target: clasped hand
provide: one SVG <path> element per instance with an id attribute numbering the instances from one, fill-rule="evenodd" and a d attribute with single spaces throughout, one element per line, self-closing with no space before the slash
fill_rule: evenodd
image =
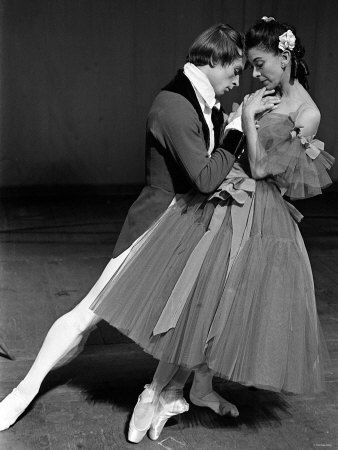
<path id="1" fill-rule="evenodd" d="M 274 96 L 275 90 L 267 90 L 264 86 L 264 88 L 258 90 L 251 94 L 245 96 L 243 103 L 242 110 L 242 118 L 246 120 L 254 120 L 263 114 L 276 108 L 280 101 L 280 97 Z"/>
<path id="2" fill-rule="evenodd" d="M 227 123 L 230 123 L 239 117 L 243 117 L 255 120 L 265 113 L 275 109 L 280 102 L 280 98 L 272 95 L 276 92 L 273 90 L 267 90 L 266 87 L 258 90 L 251 94 L 246 95 L 243 101 L 236 110 L 229 114 L 227 118 Z M 258 125 L 255 126 L 258 128 Z"/>

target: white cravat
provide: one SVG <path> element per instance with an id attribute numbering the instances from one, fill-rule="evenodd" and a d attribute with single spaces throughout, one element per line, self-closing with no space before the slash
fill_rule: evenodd
<path id="1" fill-rule="evenodd" d="M 186 63 L 184 66 L 184 73 L 191 83 L 194 89 L 209 130 L 210 140 L 208 151 L 209 157 L 214 148 L 214 129 L 211 117 L 212 109 L 214 106 L 219 109 L 221 105 L 219 101 L 216 99 L 214 90 L 210 82 L 207 77 L 198 67 L 191 63 Z M 241 120 L 240 116 L 226 126 L 226 129 L 236 129 L 242 132 Z"/>
<path id="2" fill-rule="evenodd" d="M 215 98 L 215 94 L 214 90 L 207 77 L 198 67 L 191 63 L 186 63 L 184 66 L 184 73 L 187 77 L 191 83 L 194 89 L 199 103 L 205 119 L 209 129 L 209 137 L 210 135 L 208 152 L 209 156 L 214 148 L 214 129 L 213 124 L 211 118 L 212 109 L 215 105 L 219 110 L 220 106 L 220 102 Z"/>

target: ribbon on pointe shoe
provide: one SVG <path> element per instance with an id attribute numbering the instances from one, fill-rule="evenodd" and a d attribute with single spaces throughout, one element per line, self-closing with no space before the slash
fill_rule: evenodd
<path id="1" fill-rule="evenodd" d="M 189 411 L 189 405 L 184 398 L 181 390 L 179 390 L 179 393 L 175 399 L 175 392 L 173 397 L 171 397 L 169 392 L 166 390 L 161 393 L 155 414 L 148 434 L 150 439 L 154 440 L 158 439 L 167 421 L 172 417 L 183 413 Z"/>
<path id="2" fill-rule="evenodd" d="M 157 405 L 158 404 L 154 403 L 155 392 L 149 388 L 149 385 L 146 385 L 144 391 L 139 395 L 137 403 L 134 408 L 132 416 L 130 420 L 128 434 L 128 441 L 135 443 L 139 443 L 143 439 L 150 427 L 152 423 Z M 140 422 L 136 425 L 135 421 Z M 148 400 L 150 401 L 143 401 Z"/>

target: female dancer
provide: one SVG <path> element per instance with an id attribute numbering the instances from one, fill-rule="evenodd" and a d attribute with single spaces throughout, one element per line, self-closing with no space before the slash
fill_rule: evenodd
<path id="1" fill-rule="evenodd" d="M 192 368 L 199 367 L 210 369 L 219 376 L 248 385 L 295 393 L 321 390 L 323 385 L 320 342 L 312 276 L 308 257 L 296 223 L 300 214 L 282 198 L 283 193 L 292 198 L 303 198 L 321 193 L 321 188 L 331 183 L 326 171 L 334 161 L 314 138 L 320 118 L 318 109 L 306 91 L 306 68 L 299 39 L 291 27 L 266 18 L 258 22 L 246 35 L 249 60 L 254 67 L 254 76 L 262 81 L 264 88 L 246 98 L 243 105 L 242 120 L 247 139 L 247 147 L 252 179 L 238 168 L 237 176 L 231 175 L 212 196 L 188 194 L 183 196 L 162 215 L 132 247 L 110 263 L 93 289 L 91 297 L 62 318 L 62 326 L 55 323 L 53 334 L 47 335 L 44 345 L 28 375 L 0 405 L 0 417 L 2 429 L 9 427 L 37 393 L 42 379 L 55 364 L 56 354 L 59 360 L 80 340 L 81 334 L 101 317 L 130 337 L 161 362 L 152 382 L 141 394 L 130 423 L 129 438 L 134 442 L 140 441 L 149 429 L 151 438 L 157 439 L 167 418 L 187 409 L 180 390 Z M 276 110 L 259 118 L 266 89 L 278 89 L 282 99 Z M 208 397 L 210 378 L 204 383 L 203 376 L 190 393 L 191 400 L 199 405 L 201 389 Z M 68 338 L 69 345 L 58 346 L 57 331 Z"/>
<path id="2" fill-rule="evenodd" d="M 153 381 L 140 396 L 129 427 L 129 438 L 135 442 L 141 440 L 148 429 L 150 438 L 157 439 L 168 417 L 187 409 L 180 391 L 175 391 L 175 386 L 181 388 L 184 377 L 183 367 L 191 368 L 205 366 L 223 378 L 272 390 L 298 393 L 323 389 L 323 352 L 316 309 L 312 273 L 307 253 L 297 225 L 302 215 L 284 199 L 283 194 L 295 200 L 316 195 L 331 182 L 325 170 L 331 167 L 334 159 L 323 150 L 323 144 L 314 138 L 320 122 L 320 113 L 307 91 L 307 66 L 303 60 L 304 50 L 294 28 L 265 17 L 246 33 L 246 46 L 254 77 L 258 78 L 265 87 L 244 99 L 242 121 L 246 136 L 251 178 L 243 172 L 231 173 L 216 193 L 207 199 L 203 196 L 184 197 L 168 210 L 139 242 L 117 274 L 107 284 L 91 307 L 96 313 L 127 334 L 161 362 Z M 190 394 L 191 402 L 198 404 L 212 391 L 209 378 L 193 384 Z M 277 89 L 281 102 L 270 112 L 258 117 L 266 90 Z M 170 365 L 178 370 L 169 383 L 167 377 L 161 385 L 161 367 L 164 375 L 170 373 Z M 131 270 L 139 283 L 133 292 L 128 276 Z"/>

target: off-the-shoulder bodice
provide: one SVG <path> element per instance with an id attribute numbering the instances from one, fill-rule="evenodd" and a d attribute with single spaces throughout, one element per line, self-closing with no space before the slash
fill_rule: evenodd
<path id="1" fill-rule="evenodd" d="M 267 155 L 264 161 L 267 173 L 272 177 L 286 195 L 291 198 L 296 199 L 310 197 L 320 194 L 324 188 L 331 184 L 332 182 L 327 172 L 331 167 L 334 162 L 334 158 L 324 150 L 324 143 L 315 138 L 315 136 L 302 136 L 301 131 L 295 127 L 295 121 L 298 111 L 288 114 L 290 115 L 274 112 L 265 115 L 259 120 L 258 137 L 258 145 L 262 146 Z"/>

